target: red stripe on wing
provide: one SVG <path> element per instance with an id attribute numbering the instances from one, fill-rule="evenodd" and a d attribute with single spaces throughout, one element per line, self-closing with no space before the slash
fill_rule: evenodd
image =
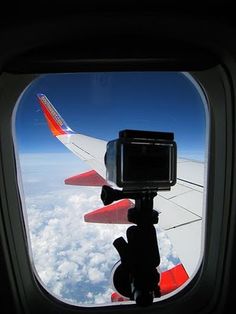
<path id="1" fill-rule="evenodd" d="M 161 273 L 160 283 L 161 295 L 164 295 L 171 292 L 175 290 L 183 284 L 189 279 L 189 277 L 183 265 L 182 264 L 178 264 L 178 265 L 166 271 Z"/>
<path id="2" fill-rule="evenodd" d="M 94 170 L 92 170 L 81 174 L 70 177 L 65 180 L 65 184 L 69 185 L 88 186 L 99 186 L 108 185 L 105 179 L 101 176 Z"/>
<path id="3" fill-rule="evenodd" d="M 130 224 L 130 223 L 127 219 L 127 212 L 129 208 L 134 207 L 134 203 L 128 199 L 125 199 L 107 206 L 101 208 L 89 213 L 85 214 L 84 217 L 85 222 L 99 223 L 122 224 Z"/>

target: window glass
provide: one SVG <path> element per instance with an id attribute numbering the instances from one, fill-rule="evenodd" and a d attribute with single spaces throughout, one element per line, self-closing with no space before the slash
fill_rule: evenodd
<path id="1" fill-rule="evenodd" d="M 173 132 L 177 146 L 177 184 L 168 191 L 158 192 L 154 205 L 159 214 L 159 222 L 156 228 L 161 260 L 160 267 L 162 296 L 165 297 L 194 276 L 200 261 L 203 249 L 201 242 L 204 220 L 205 173 L 207 149 L 207 117 L 205 100 L 199 87 L 189 74 L 173 72 L 109 72 L 105 73 L 49 74 L 39 76 L 23 93 L 18 101 L 15 119 L 15 143 L 20 167 L 18 171 L 23 208 L 35 273 L 42 284 L 50 293 L 66 302 L 81 305 L 117 304 L 111 282 L 111 271 L 114 264 L 119 260 L 119 256 L 112 243 L 117 238 L 125 235 L 129 225 L 115 216 L 131 203 L 117 205 L 117 211 L 111 212 L 113 223 L 108 223 L 108 217 L 90 213 L 104 207 L 100 197 L 102 185 L 105 181 L 104 165 L 102 166 L 106 142 L 117 138 L 120 130 L 129 129 L 168 132 Z M 171 277 L 175 276 L 176 286 L 169 279 L 168 270 L 172 270 Z"/>

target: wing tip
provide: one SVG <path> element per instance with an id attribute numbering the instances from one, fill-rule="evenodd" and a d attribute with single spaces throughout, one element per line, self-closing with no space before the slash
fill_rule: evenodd
<path id="1" fill-rule="evenodd" d="M 49 128 L 54 136 L 56 136 L 68 134 L 74 134 L 74 132 L 67 124 L 48 99 L 45 94 L 41 93 L 36 93 L 40 105 L 44 114 L 46 120 L 48 124 Z"/>
<path id="2" fill-rule="evenodd" d="M 42 93 L 38 93 L 35 95 L 39 98 L 44 96 L 46 95 Z"/>

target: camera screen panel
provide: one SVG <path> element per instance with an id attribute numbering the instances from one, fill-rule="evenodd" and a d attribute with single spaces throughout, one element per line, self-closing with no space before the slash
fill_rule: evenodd
<path id="1" fill-rule="evenodd" d="M 172 145 L 164 144 L 131 143 L 133 144 L 123 144 L 123 182 L 171 182 L 171 151 Z"/>

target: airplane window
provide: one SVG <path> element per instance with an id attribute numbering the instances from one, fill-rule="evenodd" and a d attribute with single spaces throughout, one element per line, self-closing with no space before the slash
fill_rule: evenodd
<path id="1" fill-rule="evenodd" d="M 204 213 L 204 202 L 206 187 L 206 180 L 208 125 L 208 116 L 206 102 L 200 87 L 190 74 L 177 72 L 93 72 L 89 73 L 44 74 L 34 80 L 23 93 L 18 101 L 15 119 L 15 144 L 20 166 L 18 170 L 21 195 L 32 261 L 36 276 L 40 282 L 51 294 L 67 303 L 86 306 L 105 304 L 125 304 L 128 299 L 115 291 L 111 283 L 111 273 L 113 266 L 120 258 L 112 242 L 120 236 L 126 238 L 126 231 L 129 226 L 127 219 L 127 209 L 133 206 L 132 200 L 126 199 L 104 206 L 100 196 L 102 185 L 106 184 L 104 157 L 107 142 L 117 138 L 120 130 L 128 129 L 150 131 L 173 132 L 177 148 L 177 183 L 168 191 L 159 191 L 154 201 L 154 207 L 159 213 L 159 221 L 156 227 L 161 260 L 158 268 L 161 275 L 160 284 L 161 298 L 165 298 L 178 291 L 193 278 L 198 269 L 203 251 Z"/>

